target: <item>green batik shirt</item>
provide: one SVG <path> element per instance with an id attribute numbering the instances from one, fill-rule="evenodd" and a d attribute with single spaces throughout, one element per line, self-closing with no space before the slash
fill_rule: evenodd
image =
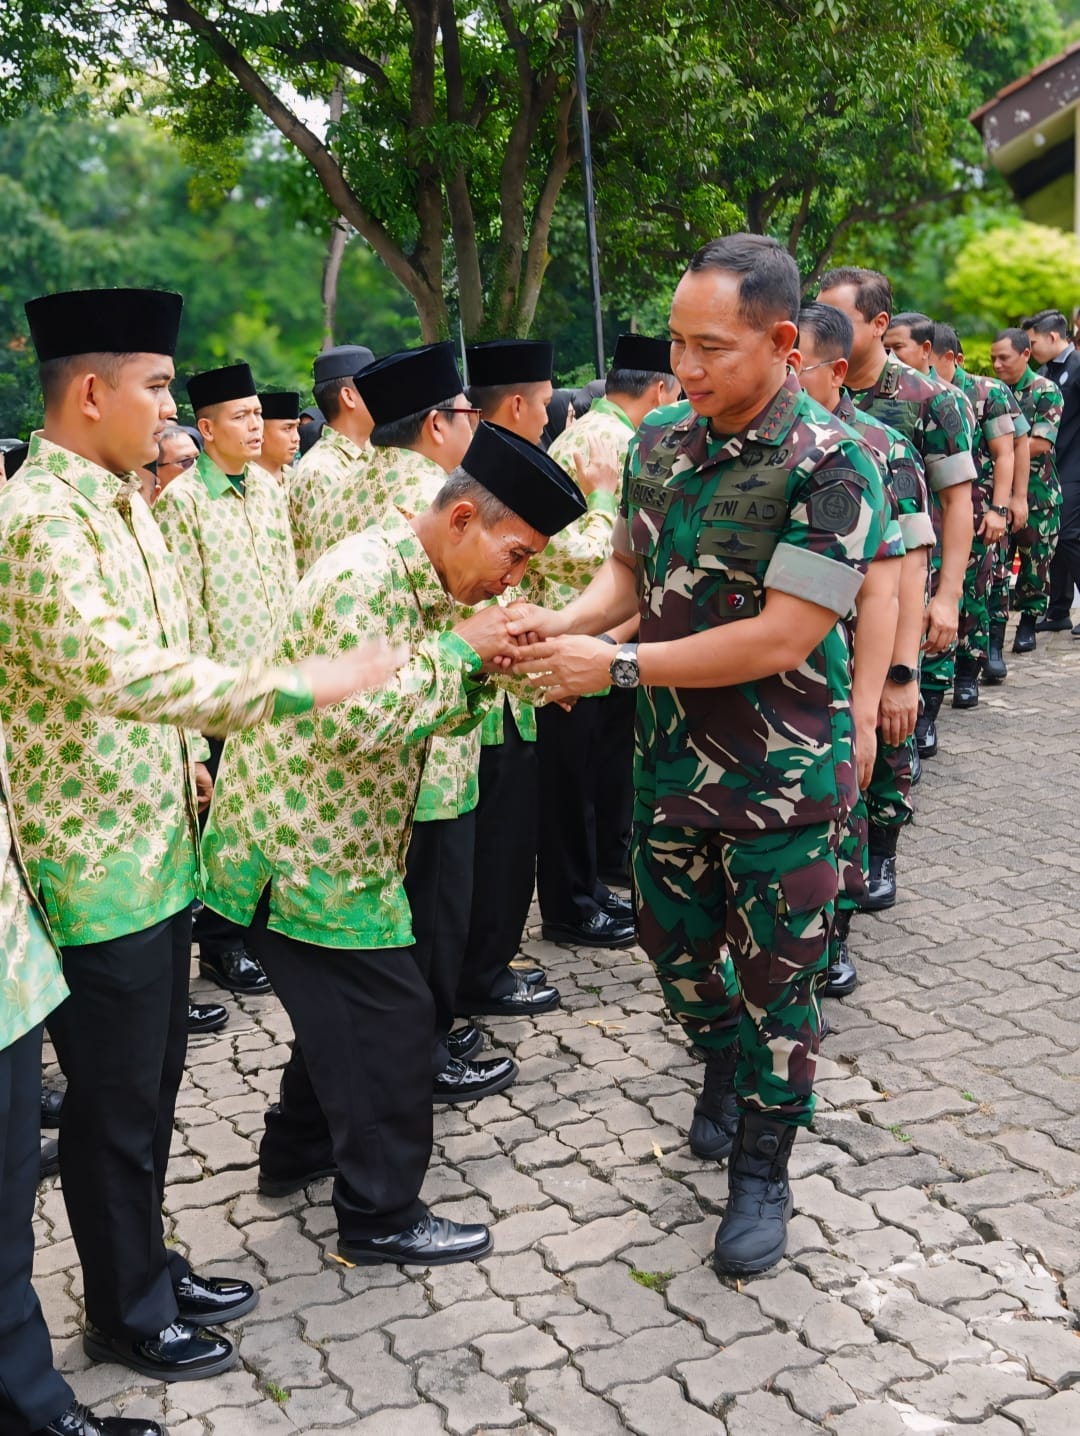
<path id="1" fill-rule="evenodd" d="M 1029 483 L 1029 503 L 1032 508 L 1047 509 L 1060 501 L 1061 490 L 1057 470 L 1055 448 L 1063 410 L 1063 399 L 1061 391 L 1053 381 L 1037 374 L 1029 366 L 1012 390 L 1030 426 L 1032 439 L 1043 439 L 1050 443 L 1049 451 L 1039 455 L 1032 454 Z"/>
<path id="2" fill-rule="evenodd" d="M 927 376 L 903 364 L 893 354 L 889 354 L 875 384 L 864 390 L 849 390 L 856 407 L 889 427 L 897 430 L 914 445 L 924 464 L 927 484 L 933 497 L 944 488 L 975 480 L 975 468 L 971 453 L 972 434 L 969 425 L 969 409 L 962 395 L 941 380 Z"/>
<path id="3" fill-rule="evenodd" d="M 0 490 L 0 713 L 10 749 L 14 817 L 33 892 L 40 896 L 59 945 L 95 943 L 144 929 L 170 916 L 194 900 L 197 883 L 197 821 L 192 765 L 184 726 L 220 735 L 280 712 L 307 711 L 312 705 L 311 689 L 301 675 L 254 661 L 237 670 L 191 654 L 186 605 L 178 571 L 133 474 L 119 477 L 35 435 L 18 481 Z"/>
<path id="4" fill-rule="evenodd" d="M 640 600 L 640 643 L 676 640 L 760 613 L 769 590 L 782 591 L 834 611 L 839 619 L 852 611 L 867 566 L 882 546 L 885 502 L 878 464 L 862 442 L 808 398 L 792 375 L 743 433 L 720 440 L 685 401 L 649 413 L 630 447 L 616 548 L 635 558 Z M 850 703 L 850 646 L 845 626 L 838 622 L 797 669 L 753 682 L 714 689 L 641 688 L 638 697 L 635 770 L 636 816 L 639 821 L 736 834 L 842 821 L 857 799 Z"/>
<path id="5" fill-rule="evenodd" d="M 297 463 L 288 485 L 288 505 L 298 570 L 300 577 L 334 543 L 367 525 L 357 508 L 357 485 L 362 489 L 362 472 L 376 454 L 369 444 L 362 447 L 327 423 L 319 439 Z"/>
<path id="6" fill-rule="evenodd" d="M 11 800 L 3 737 L 0 732 L 0 1052 L 6 1049 L 44 1020 L 68 995 L 57 953 L 50 938 L 43 913 L 34 900 L 11 820 Z"/>
<path id="7" fill-rule="evenodd" d="M 338 654 L 372 637 L 409 647 L 409 661 L 382 690 L 361 693 L 316 715 L 284 718 L 229 739 L 224 751 L 203 842 L 208 906 L 243 925 L 249 924 L 263 890 L 270 884 L 269 927 L 299 940 L 334 948 L 396 948 L 412 944 L 411 916 L 403 884 L 406 854 L 431 735 L 477 725 L 495 690 L 481 677 L 479 655 L 450 629 L 459 614 L 405 516 L 391 509 L 381 523 L 336 545 L 314 564 L 300 585 L 277 652 L 282 663 L 312 654 Z"/>
<path id="8" fill-rule="evenodd" d="M 842 394 L 834 412 L 835 416 L 857 432 L 884 465 L 886 486 L 895 501 L 904 553 L 923 547 L 933 547 L 936 539 L 930 512 L 930 502 L 923 463 L 916 449 L 902 434 L 856 408 L 847 392 Z"/>
<path id="9" fill-rule="evenodd" d="M 204 451 L 195 464 L 166 487 L 152 510 L 178 565 L 188 605 L 192 653 L 235 665 L 268 656 L 298 580 L 285 494 L 273 476 L 256 464 L 246 464 L 239 488 Z"/>

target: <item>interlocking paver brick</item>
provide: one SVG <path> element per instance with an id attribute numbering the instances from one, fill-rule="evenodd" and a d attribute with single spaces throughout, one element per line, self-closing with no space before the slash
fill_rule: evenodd
<path id="1" fill-rule="evenodd" d="M 800 1343 L 792 1334 L 774 1331 L 768 1334 L 740 1339 L 707 1360 L 685 1361 L 677 1368 L 693 1401 L 709 1409 L 728 1395 L 752 1392 L 768 1386 L 780 1372 L 796 1367 L 814 1365 L 821 1361 L 821 1356 Z"/>
<path id="2" fill-rule="evenodd" d="M 631 1429 L 643 1436 L 672 1436 L 673 1422 L 677 1422 L 678 1436 L 725 1436 L 726 1428 L 721 1420 L 687 1403 L 681 1389 L 670 1377 L 662 1376 L 653 1381 L 640 1384 L 630 1384 L 612 1389 L 607 1396 L 619 1409 Z"/>
<path id="3" fill-rule="evenodd" d="M 928 1380 L 903 1382 L 894 1387 L 891 1394 L 898 1401 L 911 1405 L 918 1411 L 964 1423 L 990 1417 L 1009 1401 L 1042 1398 L 1047 1390 L 1028 1379 L 1022 1364 L 1010 1363 L 960 1364 Z"/>

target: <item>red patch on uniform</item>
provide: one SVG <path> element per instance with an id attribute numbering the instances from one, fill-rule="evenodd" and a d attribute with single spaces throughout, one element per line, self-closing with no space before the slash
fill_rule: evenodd
<path id="1" fill-rule="evenodd" d="M 732 593 L 727 596 L 727 604 L 730 609 L 735 610 L 739 610 L 745 606 L 746 598 L 744 594 L 736 593 Z"/>

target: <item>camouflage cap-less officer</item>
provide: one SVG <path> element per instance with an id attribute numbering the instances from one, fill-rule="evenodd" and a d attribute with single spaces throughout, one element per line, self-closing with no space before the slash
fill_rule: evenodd
<path id="1" fill-rule="evenodd" d="M 639 679 L 634 870 L 642 943 L 658 968 L 670 1009 L 708 1054 L 705 1101 L 733 1138 L 727 1211 L 715 1243 L 718 1270 L 764 1271 L 783 1255 L 791 1203 L 786 1164 L 797 1126 L 810 1123 L 820 1016 L 816 993 L 836 891 L 838 829 L 855 797 L 848 642 L 836 618 L 850 612 L 869 560 L 881 548 L 884 501 L 877 464 L 854 435 L 817 409 L 786 373 L 800 302 L 799 274 L 789 255 L 771 239 L 742 234 L 715 241 L 697 253 L 676 291 L 671 320 L 674 367 L 688 400 L 649 414 L 631 446 L 614 555 L 583 595 L 558 614 L 527 609 L 521 627 L 550 637 L 522 653 L 520 667 L 544 668 L 556 694 L 593 691 L 608 673 L 624 687 Z M 633 613 L 636 586 L 642 640 L 612 653 L 601 641 L 568 634 L 599 632 Z M 725 935 L 733 962 L 721 960 Z"/>

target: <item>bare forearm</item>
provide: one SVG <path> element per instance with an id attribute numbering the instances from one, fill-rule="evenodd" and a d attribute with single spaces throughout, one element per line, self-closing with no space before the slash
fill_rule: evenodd
<path id="1" fill-rule="evenodd" d="M 1011 497 L 1026 501 L 1028 497 L 1032 447 L 1030 439 L 1025 435 L 1016 441 L 1014 453 L 1014 470 Z"/>
<path id="2" fill-rule="evenodd" d="M 639 611 L 633 571 L 626 563 L 616 557 L 609 557 L 600 568 L 586 589 L 559 614 L 558 632 L 597 635 L 632 619 Z"/>
<path id="3" fill-rule="evenodd" d="M 992 498 L 993 506 L 1000 507 L 1006 505 L 1013 493 L 1014 471 L 1014 442 L 1011 435 L 995 442 L 1003 447 L 991 449 L 994 455 Z"/>
<path id="4" fill-rule="evenodd" d="M 962 594 L 964 577 L 973 539 L 973 510 L 970 484 L 953 485 L 941 491 L 938 496 L 942 509 L 942 558 L 937 592 L 958 603 Z"/>
<path id="5" fill-rule="evenodd" d="M 852 702 L 857 712 L 876 713 L 891 662 L 899 612 L 898 584 L 894 581 L 889 585 L 882 585 L 879 591 L 860 594 L 854 644 L 854 659 L 852 689 Z"/>
<path id="6" fill-rule="evenodd" d="M 914 668 L 918 666 L 924 621 L 928 548 L 922 547 L 908 553 L 902 558 L 898 599 L 898 616 L 892 654 L 892 663 Z"/>

